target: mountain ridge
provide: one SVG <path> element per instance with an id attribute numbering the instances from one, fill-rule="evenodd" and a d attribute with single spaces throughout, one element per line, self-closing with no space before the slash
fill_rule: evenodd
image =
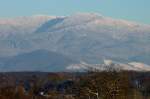
<path id="1" fill-rule="evenodd" d="M 37 50 L 32 52 L 20 54 L 20 55 L 15 56 L 7 58 L 1 58 L 0 65 L 0 71 L 6 72 L 11 71 L 47 71 L 47 72 L 49 71 L 54 72 L 59 71 L 63 71 L 65 67 L 71 64 L 79 62 L 74 60 L 73 60 L 70 58 L 66 56 L 55 52 L 51 52 L 46 50 L 44 50 L 40 49 L 42 50 Z"/>

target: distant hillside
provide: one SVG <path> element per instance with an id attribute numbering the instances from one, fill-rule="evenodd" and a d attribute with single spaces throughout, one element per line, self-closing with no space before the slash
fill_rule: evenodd
<path id="1" fill-rule="evenodd" d="M 50 72 L 59 71 L 64 71 L 66 66 L 71 65 L 69 64 L 77 63 L 77 61 L 71 60 L 73 59 L 67 57 L 67 56 L 57 53 L 44 50 L 36 50 L 38 51 L 29 52 L 31 53 L 26 53 L 12 57 L 3 59 L 0 59 L 0 71 L 52 71 Z"/>

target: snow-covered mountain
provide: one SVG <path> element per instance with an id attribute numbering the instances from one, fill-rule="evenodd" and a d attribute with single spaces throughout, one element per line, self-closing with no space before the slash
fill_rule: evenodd
<path id="1" fill-rule="evenodd" d="M 27 33 L 31 32 L 30 33 L 34 31 L 41 25 L 51 19 L 57 18 L 55 16 L 51 16 L 37 15 L 38 16 L 25 17 L 9 18 L 0 18 L 0 35 L 6 35 L 18 33 Z"/>
<path id="2" fill-rule="evenodd" d="M 144 63 L 150 65 L 150 60 L 149 62 L 150 56 L 150 25 L 141 24 L 124 20 L 119 19 L 115 19 L 98 14 L 92 13 L 77 13 L 77 14 L 69 16 L 64 17 L 60 16 L 55 17 L 47 16 L 38 16 L 26 17 L 10 19 L 0 19 L 0 57 L 5 58 L 19 55 L 25 53 L 29 53 L 38 50 L 45 50 L 60 53 L 77 61 L 84 61 L 88 63 L 101 63 L 105 58 L 127 63 L 131 61 L 135 61 Z"/>
<path id="3" fill-rule="evenodd" d="M 49 16 L 39 15 L 35 15 L 37 16 L 25 17 L 9 18 L 0 18 L 0 57 L 7 56 L 17 55 L 19 53 L 19 49 L 23 50 L 25 47 L 30 45 L 24 36 L 29 35 L 31 33 L 32 33 L 43 24 L 48 21 L 52 19 L 54 19 L 57 17 L 55 16 Z"/>
<path id="4" fill-rule="evenodd" d="M 122 70 L 135 71 L 150 71 L 150 66 L 142 63 L 137 62 L 133 62 L 125 64 L 126 63 L 121 63 L 110 60 L 104 60 L 104 63 L 102 64 L 88 64 L 84 62 L 82 62 L 79 64 L 72 64 L 66 67 L 67 72 L 68 71 L 75 72 L 79 71 L 77 72 L 86 71 L 115 71 L 113 70 L 118 71 Z"/>

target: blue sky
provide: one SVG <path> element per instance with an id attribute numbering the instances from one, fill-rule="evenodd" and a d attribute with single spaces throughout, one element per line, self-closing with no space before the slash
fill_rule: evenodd
<path id="1" fill-rule="evenodd" d="M 139 22 L 144 23 L 150 24 L 150 0 L 0 0 L 0 17 L 11 17 L 22 16 L 41 15 L 68 15 L 80 12 L 94 12 L 99 13 L 105 16 L 109 16 L 115 18 L 130 20 Z"/>

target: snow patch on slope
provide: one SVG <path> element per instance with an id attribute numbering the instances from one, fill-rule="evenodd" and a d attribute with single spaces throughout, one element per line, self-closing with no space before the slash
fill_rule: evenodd
<path id="1" fill-rule="evenodd" d="M 66 70 L 71 71 L 84 71 L 82 70 L 90 71 L 95 70 L 102 71 L 117 70 L 117 71 L 120 70 L 118 71 L 123 70 L 127 70 L 132 71 L 130 70 L 135 71 L 150 71 L 150 66 L 147 65 L 143 63 L 133 62 L 127 64 L 123 63 L 116 62 L 111 60 L 104 60 L 104 64 L 91 64 L 83 63 L 83 62 L 79 64 L 73 64 L 67 67 L 66 66 Z"/>

